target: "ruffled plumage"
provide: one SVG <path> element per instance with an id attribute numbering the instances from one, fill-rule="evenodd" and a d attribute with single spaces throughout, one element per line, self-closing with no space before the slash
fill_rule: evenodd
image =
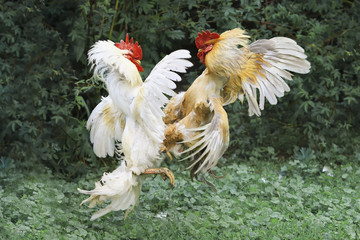
<path id="1" fill-rule="evenodd" d="M 162 162 L 161 150 L 164 137 L 165 124 L 162 119 L 164 115 L 162 108 L 168 101 L 167 95 L 171 96 L 175 94 L 172 90 L 177 86 L 172 82 L 182 80 L 177 72 L 184 73 L 192 64 L 185 58 L 191 58 L 188 50 L 178 50 L 165 57 L 157 64 L 144 82 L 142 80 L 135 64 L 125 56 L 130 52 L 125 49 L 120 49 L 111 41 L 99 41 L 89 50 L 89 62 L 94 70 L 94 76 L 98 78 L 104 82 L 109 95 L 101 100 L 90 115 L 87 126 L 90 131 L 90 139 L 93 144 L 94 152 L 98 157 L 113 156 L 120 156 L 121 165 L 111 173 L 105 173 L 100 181 L 95 183 L 95 189 L 89 191 L 78 189 L 81 193 L 91 195 L 83 202 L 90 202 L 90 208 L 109 199 L 112 203 L 92 216 L 91 221 L 111 211 L 130 210 L 136 205 L 140 194 L 142 178 L 141 174 L 147 169 L 156 167 Z"/>
<path id="2" fill-rule="evenodd" d="M 165 145 L 177 155 L 190 162 L 189 167 L 192 176 L 202 175 L 202 181 L 205 173 L 211 171 L 226 150 L 229 144 L 229 131 L 227 114 L 223 107 L 237 100 L 243 101 L 245 96 L 249 106 L 248 110 L 250 116 L 255 115 L 260 116 L 265 104 L 265 98 L 272 105 L 277 104 L 277 98 L 283 97 L 290 88 L 284 80 L 292 80 L 292 72 L 303 74 L 310 72 L 310 64 L 307 60 L 304 51 L 294 40 L 283 37 L 277 37 L 267 40 L 259 40 L 249 44 L 249 36 L 242 30 L 237 28 L 225 32 L 219 35 L 204 31 L 197 37 L 196 42 L 199 49 L 198 57 L 205 64 L 206 68 L 202 74 L 197 78 L 186 92 L 173 97 L 165 110 L 166 114 L 165 120 L 167 124 Z"/>

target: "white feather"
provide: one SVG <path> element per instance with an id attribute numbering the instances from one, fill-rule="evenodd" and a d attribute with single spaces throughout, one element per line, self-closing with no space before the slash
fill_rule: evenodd
<path id="1" fill-rule="evenodd" d="M 139 175 L 149 168 L 157 167 L 162 160 L 160 152 L 164 138 L 165 125 L 162 119 L 164 115 L 161 109 L 168 101 L 166 94 L 171 96 L 175 94 L 173 90 L 177 85 L 172 81 L 180 81 L 181 77 L 175 72 L 185 72 L 192 64 L 184 58 L 192 57 L 187 50 L 176 51 L 163 58 L 154 68 L 147 79 L 143 83 L 135 65 L 123 56 L 129 51 L 117 48 L 112 41 L 97 41 L 89 52 L 89 62 L 94 70 L 94 75 L 104 81 L 110 96 L 103 98 L 93 111 L 86 126 L 90 129 L 90 138 L 94 146 L 94 153 L 100 157 L 113 156 L 115 151 L 117 156 L 123 155 L 123 160 L 121 166 L 111 173 L 104 174 L 100 182 L 95 183 L 95 189 L 90 191 L 78 190 L 82 193 L 91 195 L 83 202 L 90 202 L 91 207 L 106 200 L 111 200 L 110 205 L 93 215 L 92 220 L 102 216 L 111 211 L 128 210 L 134 207 L 138 199 L 141 188 L 141 180 Z M 117 144 L 120 140 L 121 144 Z"/>
<path id="2" fill-rule="evenodd" d="M 284 82 L 283 78 L 287 80 L 292 80 L 292 74 L 287 71 L 303 74 L 308 73 L 310 70 L 311 65 L 306 59 L 307 57 L 304 53 L 304 49 L 299 46 L 294 40 L 283 37 L 276 37 L 269 40 L 259 40 L 249 45 L 249 50 L 255 53 L 261 54 L 264 61 L 261 65 L 261 73 L 266 77 L 264 78 L 260 75 L 257 76 L 257 85 L 247 83 L 246 81 L 242 83 L 244 91 L 249 103 L 249 115 L 251 116 L 254 114 L 260 116 L 260 112 L 264 107 L 264 99 L 266 98 L 270 104 L 277 104 L 277 97 L 283 97 L 284 93 L 290 90 L 289 86 Z M 255 88 L 259 88 L 259 93 L 260 107 L 257 101 Z"/>
<path id="3" fill-rule="evenodd" d="M 107 82 L 108 79 L 107 76 L 108 73 L 113 73 L 118 74 L 123 77 L 120 79 L 130 81 L 131 85 L 135 85 L 141 83 L 141 78 L 137 69 L 135 65 L 131 61 L 124 57 L 124 53 L 125 54 L 129 52 L 126 50 L 122 50 L 116 47 L 114 42 L 109 40 L 107 41 L 99 41 L 93 45 L 88 54 L 88 59 L 90 64 L 92 64 L 92 68 L 94 68 L 94 75 L 99 77 L 102 81 Z"/>
<path id="4" fill-rule="evenodd" d="M 182 129 L 184 136 L 189 136 L 181 143 L 185 144 L 195 142 L 192 146 L 182 152 L 182 154 L 191 153 L 180 161 L 196 158 L 192 162 L 186 169 L 190 169 L 194 167 L 197 163 L 201 162 L 201 164 L 194 173 L 196 174 L 200 173 L 205 174 L 210 169 L 217 165 L 218 161 L 227 149 L 229 140 L 228 137 L 229 136 L 228 129 L 226 131 L 226 136 L 223 135 L 223 129 L 221 129 L 222 121 L 221 113 L 214 111 L 213 105 L 215 102 L 209 99 L 210 107 L 214 113 L 213 117 L 209 123 L 200 127 L 191 129 Z M 223 114 L 226 114 L 225 110 Z"/>
<path id="5" fill-rule="evenodd" d="M 115 149 L 115 140 L 121 140 L 123 130 L 120 126 L 124 123 L 123 113 L 115 108 L 110 97 L 105 97 L 101 101 L 92 112 L 88 120 L 87 124 L 87 128 L 90 129 L 90 139 L 93 144 L 94 153 L 99 157 L 106 157 L 106 155 L 113 156 Z M 107 119 L 111 119 L 110 121 Z"/>
<path id="6" fill-rule="evenodd" d="M 257 100 L 256 91 L 256 87 L 258 86 L 253 86 L 252 84 L 248 82 L 245 82 L 242 84 L 246 98 L 248 101 L 249 107 L 248 112 L 249 110 L 249 116 L 251 116 L 255 114 L 258 116 L 262 115 L 261 114 Z M 259 97 L 262 98 L 262 96 Z"/>
<path id="7" fill-rule="evenodd" d="M 187 68 L 192 66 L 192 63 L 183 58 L 191 58 L 189 51 L 185 50 L 177 50 L 166 56 L 155 66 L 144 82 L 143 87 L 143 93 L 141 101 L 141 105 L 134 107 L 134 113 L 139 115 L 142 119 L 141 122 L 146 126 L 145 128 L 150 136 L 156 141 L 162 142 L 164 138 L 165 125 L 162 120 L 164 114 L 161 109 L 168 103 L 168 98 L 164 95 L 172 96 L 176 94 L 172 89 L 177 88 L 173 81 L 180 81 L 181 77 L 175 72 L 185 72 Z"/>
<path id="8" fill-rule="evenodd" d="M 90 197 L 84 200 L 81 204 L 88 202 L 90 202 L 90 207 L 95 207 L 96 204 L 101 204 L 105 201 L 111 200 L 111 202 L 109 205 L 95 213 L 91 218 L 92 221 L 112 211 L 127 210 L 133 208 L 136 204 L 140 194 L 141 185 L 141 181 L 138 176 L 134 175 L 131 170 L 127 168 L 124 162 L 120 166 L 111 173 L 104 173 L 100 181 L 95 183 L 95 189 L 89 191 L 78 189 L 80 193 L 91 195 Z"/>

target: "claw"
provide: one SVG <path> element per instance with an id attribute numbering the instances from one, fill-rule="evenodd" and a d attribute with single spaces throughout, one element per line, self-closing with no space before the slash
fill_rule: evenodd
<path id="1" fill-rule="evenodd" d="M 130 212 L 132 212 L 132 211 L 135 207 L 135 205 L 133 206 L 125 212 L 124 219 L 125 220 L 126 220 Z"/>
<path id="2" fill-rule="evenodd" d="M 173 158 L 171 154 L 168 150 L 166 146 L 163 146 L 160 151 L 162 152 L 166 152 L 167 156 L 171 159 L 169 160 L 173 160 Z"/>
<path id="3" fill-rule="evenodd" d="M 169 156 L 170 160 L 173 160 L 173 158 L 169 151 L 167 150 L 166 149 L 166 154 Z"/>
<path id="4" fill-rule="evenodd" d="M 144 173 L 141 173 L 146 175 L 151 174 L 160 174 L 160 175 L 164 181 L 165 180 L 168 178 L 169 178 L 171 186 L 174 188 L 175 184 L 175 179 L 174 175 L 169 169 L 165 167 L 162 167 L 160 168 L 146 169 Z"/>

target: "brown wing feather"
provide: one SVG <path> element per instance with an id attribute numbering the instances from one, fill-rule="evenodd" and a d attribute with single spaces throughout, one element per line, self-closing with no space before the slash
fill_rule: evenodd
<path id="1" fill-rule="evenodd" d="M 244 93 L 243 87 L 242 83 L 246 81 L 254 85 L 258 85 L 257 78 L 259 76 L 264 76 L 262 72 L 262 67 L 261 65 L 265 63 L 261 55 L 252 52 L 245 48 L 244 47 L 243 52 L 244 52 L 242 58 L 238 62 L 239 68 L 235 69 L 229 73 L 230 77 L 229 81 L 225 84 L 223 92 L 224 103 L 227 104 L 233 103 L 237 99 L 239 95 Z M 243 62 L 244 58 L 246 60 Z"/>
<path id="2" fill-rule="evenodd" d="M 260 115 L 264 105 L 265 98 L 273 105 L 277 103 L 277 97 L 282 97 L 289 88 L 283 79 L 291 80 L 291 75 L 288 71 L 304 74 L 310 72 L 310 63 L 306 60 L 306 56 L 303 49 L 293 40 L 285 37 L 277 37 L 267 40 L 259 40 L 247 45 L 245 32 L 238 29 L 234 29 L 223 33 L 214 45 L 212 50 L 208 53 L 205 59 L 206 66 L 210 74 L 225 77 L 223 92 L 224 104 L 228 104 L 234 102 L 237 98 L 242 99 L 244 94 L 249 102 L 249 115 Z M 257 90 L 259 93 L 259 104 L 257 97 Z"/>

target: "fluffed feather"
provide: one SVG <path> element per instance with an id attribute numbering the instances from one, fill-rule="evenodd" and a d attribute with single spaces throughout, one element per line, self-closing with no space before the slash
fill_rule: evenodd
<path id="1" fill-rule="evenodd" d="M 95 154 L 99 157 L 114 156 L 115 148 L 115 142 L 121 140 L 125 122 L 125 117 L 123 113 L 116 109 L 110 97 L 104 97 L 101 101 L 95 108 L 92 112 L 87 122 L 87 127 L 90 131 L 90 140 L 93 145 L 93 149 Z"/>
<path id="2" fill-rule="evenodd" d="M 242 103 L 245 95 L 249 106 L 248 111 L 250 116 L 255 115 L 260 116 L 265 104 L 265 99 L 271 104 L 277 104 L 279 98 L 291 89 L 284 80 L 292 80 L 292 75 L 289 71 L 302 74 L 309 73 L 311 64 L 307 61 L 304 51 L 294 40 L 283 37 L 277 37 L 267 40 L 259 40 L 249 44 L 249 36 L 242 30 L 237 28 L 225 32 L 220 35 L 208 31 L 200 33 L 195 41 L 199 49 L 198 56 L 201 62 L 205 64 L 206 68 L 202 74 L 196 79 L 187 91 L 172 98 L 165 110 L 166 136 L 164 144 L 177 155 L 177 150 L 181 149 L 182 160 L 190 160 L 191 177 L 211 171 L 228 147 L 229 136 L 228 131 L 228 121 L 226 113 L 222 105 L 227 105 L 239 99 Z"/>
<path id="3" fill-rule="evenodd" d="M 87 126 L 90 130 L 90 138 L 94 146 L 94 151 L 97 156 L 102 157 L 115 155 L 121 158 L 122 163 L 117 169 L 110 173 L 105 173 L 99 182 L 95 183 L 95 189 L 89 191 L 78 189 L 82 193 L 91 195 L 83 203 L 90 202 L 90 208 L 107 200 L 112 201 L 109 205 L 93 215 L 92 220 L 96 219 L 111 211 L 126 210 L 131 210 L 136 204 L 140 195 L 142 179 L 141 174 L 148 168 L 158 167 L 162 160 L 161 150 L 164 137 L 165 125 L 163 121 L 164 114 L 161 109 L 168 101 L 167 95 L 174 95 L 173 89 L 177 86 L 173 81 L 180 81 L 181 79 L 177 72 L 186 73 L 186 69 L 193 65 L 185 59 L 190 57 L 188 50 L 178 50 L 164 57 L 154 68 L 144 83 L 135 65 L 124 56 L 130 52 L 125 49 L 120 49 L 111 41 L 99 41 L 89 50 L 89 62 L 94 70 L 94 75 L 104 82 L 109 95 L 102 100 L 90 115 Z"/>
<path id="4" fill-rule="evenodd" d="M 82 201 L 81 205 L 87 202 L 90 202 L 89 207 L 92 208 L 98 205 L 102 205 L 105 201 L 109 200 L 112 202 L 104 208 L 100 210 L 93 215 L 90 220 L 94 220 L 112 211 L 127 210 L 132 209 L 136 204 L 140 195 L 141 187 L 141 180 L 139 176 L 133 174 L 133 172 L 126 166 L 124 161 L 117 169 L 110 173 L 104 173 L 100 181 L 95 183 L 95 189 L 89 191 L 85 190 L 77 189 L 81 193 L 90 195 L 90 197 Z"/>

